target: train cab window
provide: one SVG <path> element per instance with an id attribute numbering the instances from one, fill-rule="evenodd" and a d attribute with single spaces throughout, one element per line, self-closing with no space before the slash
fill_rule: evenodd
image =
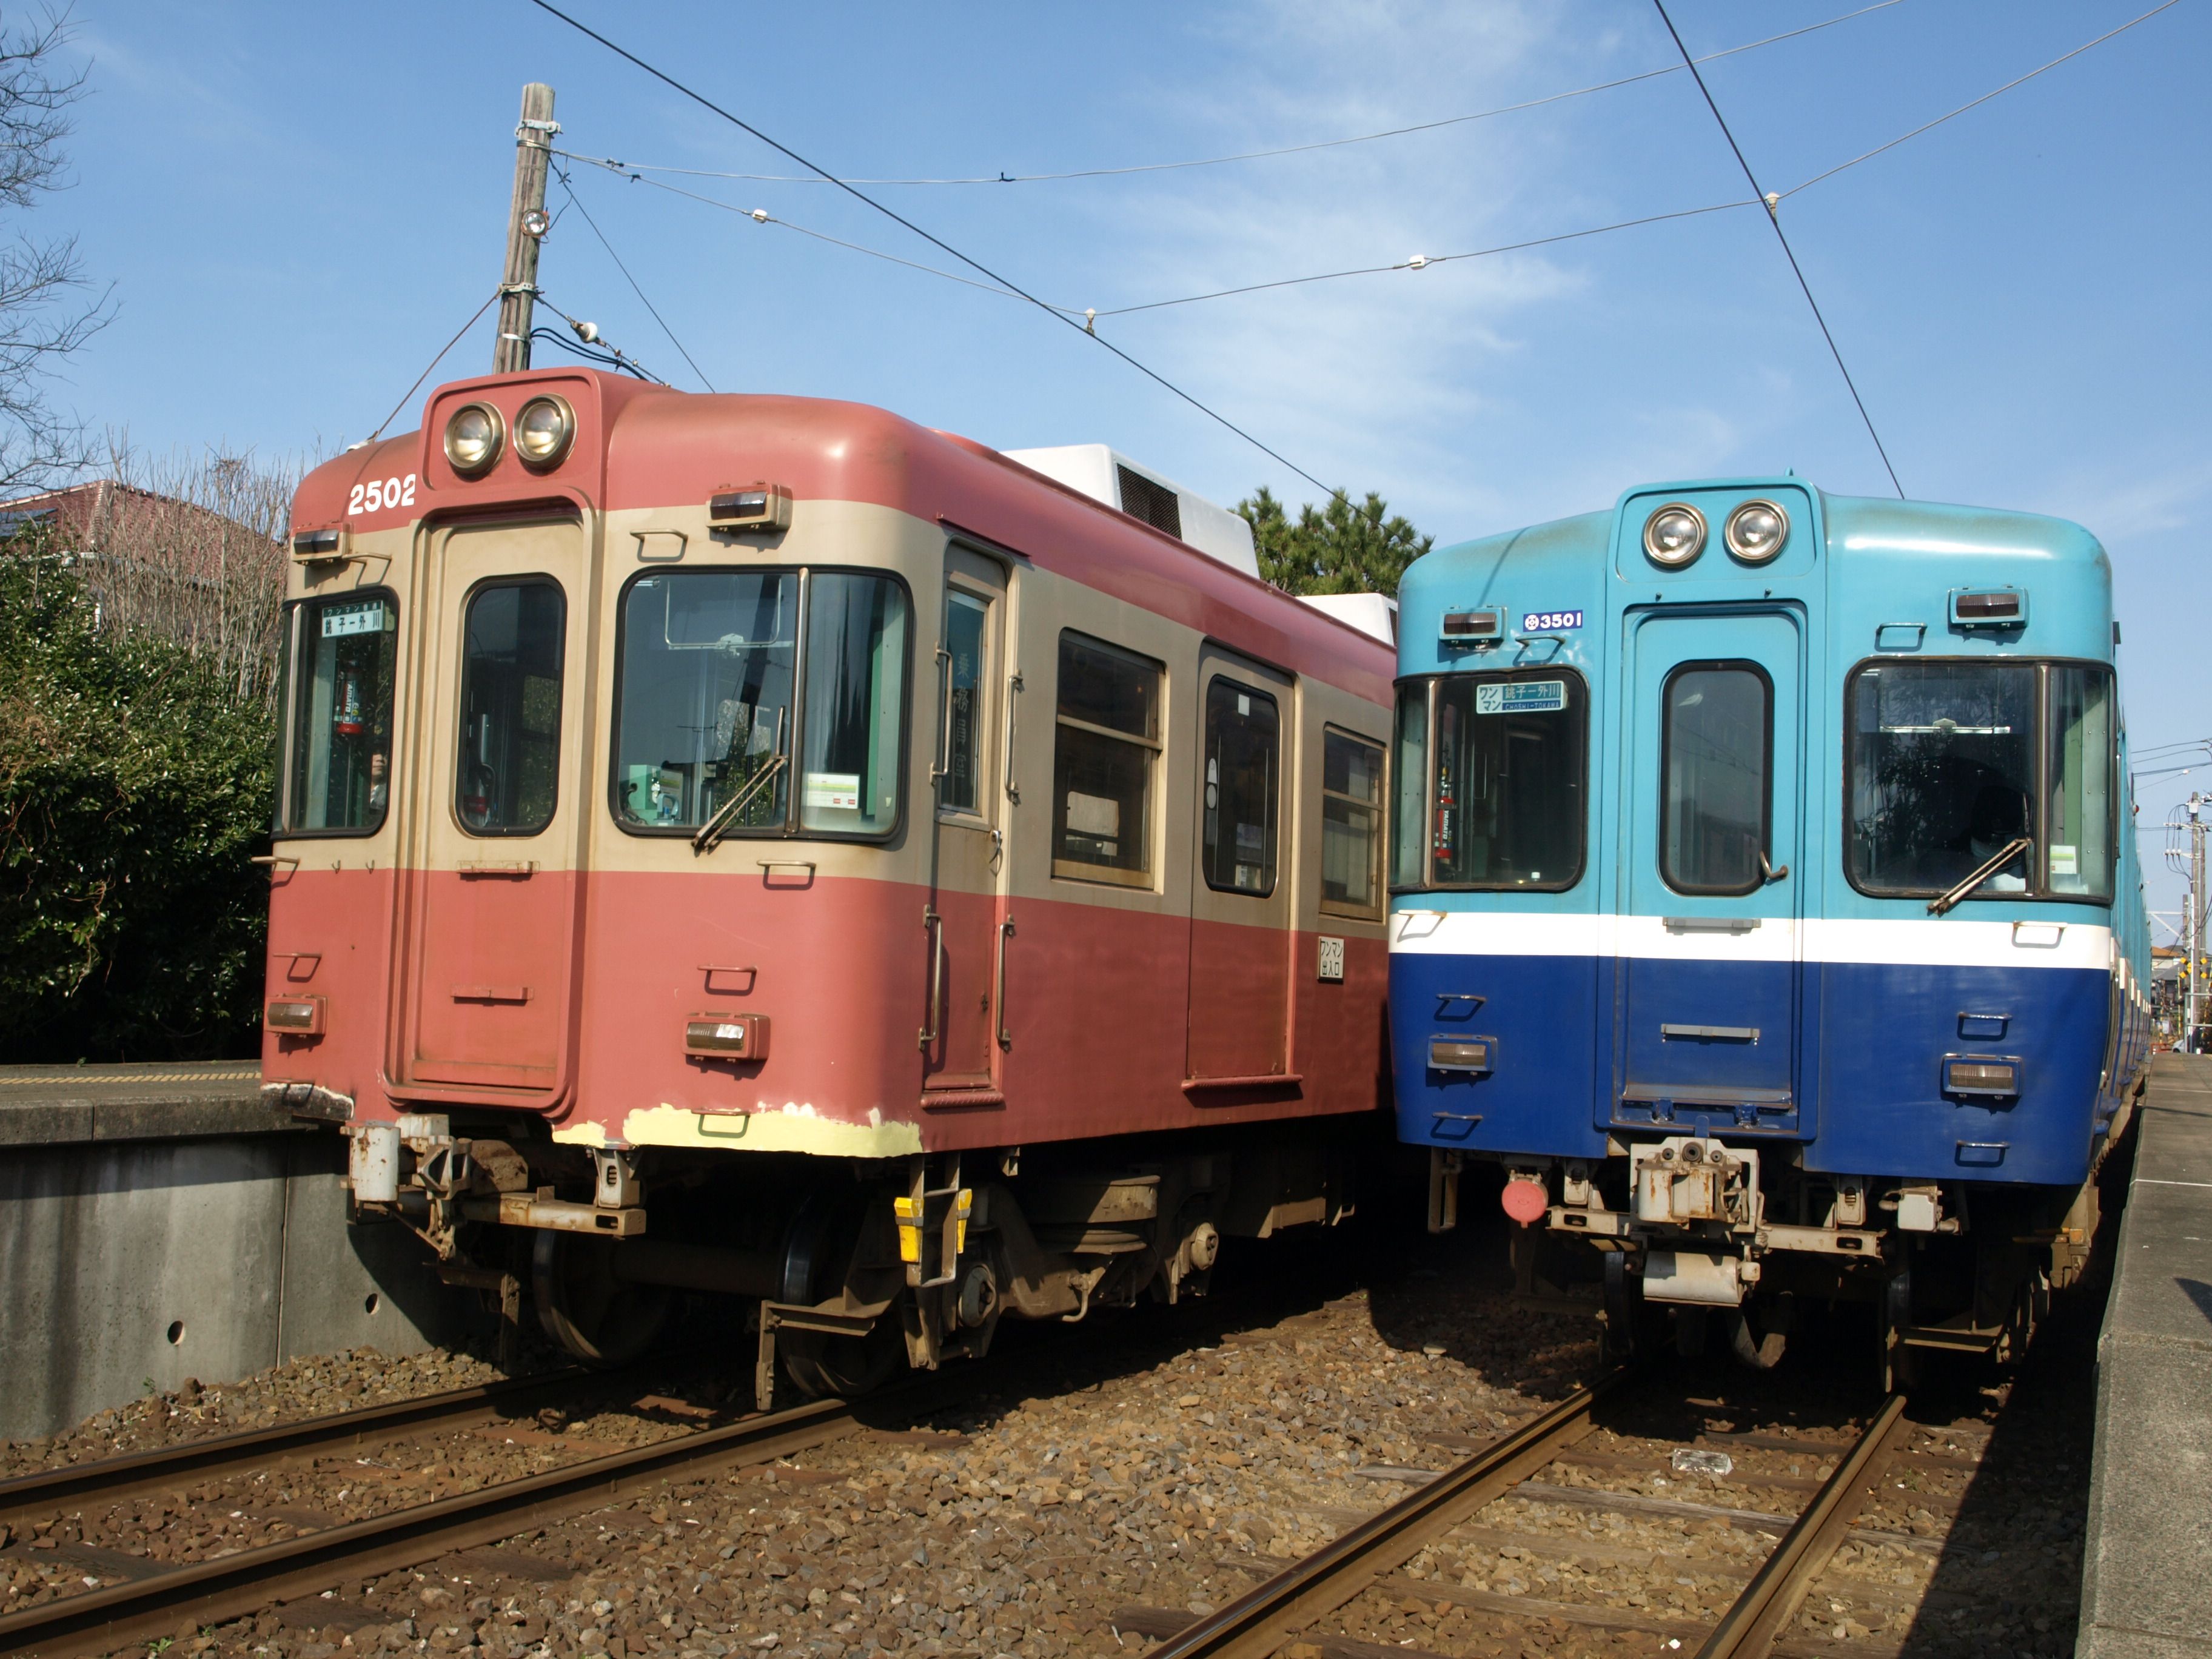
<path id="1" fill-rule="evenodd" d="M 558 584 L 542 579 L 495 584 L 471 594 L 465 609 L 460 695 L 462 728 L 455 782 L 457 811 L 465 830 L 476 835 L 532 835 L 550 823 L 556 805 L 565 632 L 565 600 Z"/>
<path id="2" fill-rule="evenodd" d="M 289 795 L 279 828 L 293 833 L 373 833 L 384 820 L 389 799 L 397 630 L 397 605 L 386 595 L 353 593 L 339 599 L 306 601 L 295 607 L 297 639 L 287 633 L 286 646 L 299 666 L 296 684 L 291 688 Z"/>
<path id="3" fill-rule="evenodd" d="M 1771 684 L 1763 670 L 1746 662 L 1681 665 L 1668 675 L 1663 694 L 1662 874 L 1677 892 L 1717 895 L 1749 893 L 1763 884 L 1770 816 L 1770 769 L 1773 702 Z"/>
<path id="4" fill-rule="evenodd" d="M 880 836 L 895 828 L 900 800 L 908 609 L 905 591 L 890 579 L 856 574 L 814 572 L 808 580 L 800 828 L 806 833 Z"/>
<path id="5" fill-rule="evenodd" d="M 1434 680 L 1430 723 L 1433 737 L 1429 804 L 1414 803 L 1413 811 L 1426 826 L 1427 885 L 1496 890 L 1565 890 L 1579 881 L 1584 860 L 1587 828 L 1587 691 L 1580 676 L 1557 669 L 1443 677 Z"/>
<path id="6" fill-rule="evenodd" d="M 1321 908 L 1324 910 L 1371 917 L 1380 914 L 1379 866 L 1382 839 L 1382 803 L 1384 750 L 1381 745 L 1331 728 L 1324 728 L 1322 759 L 1322 861 Z"/>
<path id="7" fill-rule="evenodd" d="M 1205 713 L 1202 841 L 1204 875 L 1211 888 L 1263 896 L 1273 893 L 1276 877 L 1276 827 L 1279 744 L 1279 714 L 1274 696 L 1225 678 L 1216 678 L 1208 684 Z"/>
<path id="8" fill-rule="evenodd" d="M 1427 821 L 1426 805 L 1429 701 L 1431 689 L 1425 681 L 1400 685 L 1397 693 L 1395 720 L 1396 760 L 1390 878 L 1392 888 L 1417 887 L 1425 884 L 1424 840 Z"/>
<path id="9" fill-rule="evenodd" d="M 1942 894 L 2019 841 L 2033 837 L 2036 793 L 2038 669 L 2033 663 L 1981 661 L 1881 662 L 1860 667 L 1848 686 L 1847 871 L 1855 885 L 1871 895 L 1917 896 Z M 2025 893 L 2032 871 L 2030 852 L 2021 849 L 1979 884 L 1977 897 Z M 2069 842 L 2078 871 L 2082 867 L 2083 842 Z"/>
<path id="10" fill-rule="evenodd" d="M 2112 678 L 2102 667 L 2053 665 L 2049 671 L 2050 754 L 2045 772 L 2050 793 L 2045 821 L 2045 890 L 2052 896 L 2107 901 L 2112 897 L 2113 790 L 2117 751 Z"/>
<path id="11" fill-rule="evenodd" d="M 631 830 L 694 830 L 744 796 L 726 834 L 782 831 L 791 791 L 787 767 L 796 684 L 799 576 L 787 571 L 660 571 L 632 582 L 622 604 L 620 688 L 613 782 L 617 821 Z"/>
<path id="12" fill-rule="evenodd" d="M 1059 651 L 1054 792 L 1054 874 L 1060 877 L 1148 887 L 1152 880 L 1150 839 L 1154 773 L 1160 748 L 1161 670 L 1158 665 L 1072 633 L 1062 633 Z"/>

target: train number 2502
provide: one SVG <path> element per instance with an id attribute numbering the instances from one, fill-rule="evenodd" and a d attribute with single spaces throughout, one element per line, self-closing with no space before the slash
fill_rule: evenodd
<path id="1" fill-rule="evenodd" d="M 374 513 L 387 507 L 411 507 L 415 502 L 416 475 L 410 473 L 401 477 L 358 483 L 352 487 L 347 510 L 349 514 Z"/>

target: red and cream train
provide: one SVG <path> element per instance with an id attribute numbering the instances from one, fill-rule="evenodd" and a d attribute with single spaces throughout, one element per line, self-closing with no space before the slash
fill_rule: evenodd
<path id="1" fill-rule="evenodd" d="M 357 1210 L 404 1219 L 429 1241 L 450 1279 L 495 1287 L 586 1360 L 616 1361 L 648 1341 L 677 1291 L 726 1292 L 758 1304 L 763 1395 L 777 1365 L 805 1390 L 848 1389 L 987 1346 L 1000 1316 L 1079 1316 L 1092 1307 L 1202 1288 L 1223 1238 L 1335 1219 L 1346 1205 L 1344 1146 L 1384 1100 L 1383 775 L 1394 659 L 1389 644 L 1260 581 L 1243 522 L 1097 449 L 1005 455 L 866 406 L 782 397 L 686 395 L 588 371 L 557 369 L 459 382 L 431 395 L 420 433 L 356 449 L 312 473 L 295 501 L 282 795 L 275 829 L 264 1079 L 295 1112 L 343 1127 Z"/>

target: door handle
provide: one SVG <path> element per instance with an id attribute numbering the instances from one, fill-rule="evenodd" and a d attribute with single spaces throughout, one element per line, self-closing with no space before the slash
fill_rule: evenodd
<path id="1" fill-rule="evenodd" d="M 933 908 L 925 908 L 924 928 L 930 937 L 932 960 L 927 1024 L 918 1032 L 918 1048 L 926 1052 L 937 1040 L 940 1031 L 943 1000 L 943 971 L 942 917 Z"/>
<path id="2" fill-rule="evenodd" d="M 1790 872 L 1790 867 L 1786 863 L 1778 866 L 1770 863 L 1765 852 L 1761 851 L 1759 855 L 1764 882 L 1770 884 L 1786 878 Z"/>
<path id="3" fill-rule="evenodd" d="M 1006 940 L 1014 933 L 1014 921 L 1009 915 L 1000 924 L 997 945 L 994 981 L 994 996 L 998 1014 L 997 1040 L 1001 1048 L 1011 1050 L 1012 1038 L 1006 1024 Z"/>

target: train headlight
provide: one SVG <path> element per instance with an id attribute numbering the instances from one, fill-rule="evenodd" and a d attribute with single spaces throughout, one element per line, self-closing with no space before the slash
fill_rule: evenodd
<path id="1" fill-rule="evenodd" d="M 547 469 L 557 464 L 566 454 L 574 437 L 576 424 L 572 408 L 565 399 L 550 394 L 534 398 L 521 407 L 515 422 L 515 447 L 523 462 L 534 469 Z"/>
<path id="2" fill-rule="evenodd" d="M 1788 537 L 1789 521 L 1785 510 L 1765 499 L 1743 501 L 1730 512 L 1724 524 L 1724 539 L 1730 553 L 1743 562 L 1763 563 L 1778 555 Z"/>
<path id="3" fill-rule="evenodd" d="M 1656 564 L 1671 568 L 1686 566 L 1698 556 L 1705 546 L 1708 529 L 1705 519 L 1696 507 L 1685 503 L 1672 503 L 1657 508 L 1647 520 L 1643 534 L 1643 544 L 1648 556 Z"/>
<path id="4" fill-rule="evenodd" d="M 498 459 L 504 436 L 504 422 L 498 410 L 488 404 L 472 403 L 462 406 L 447 419 L 443 439 L 444 453 L 456 472 L 470 478 L 487 471 Z"/>

